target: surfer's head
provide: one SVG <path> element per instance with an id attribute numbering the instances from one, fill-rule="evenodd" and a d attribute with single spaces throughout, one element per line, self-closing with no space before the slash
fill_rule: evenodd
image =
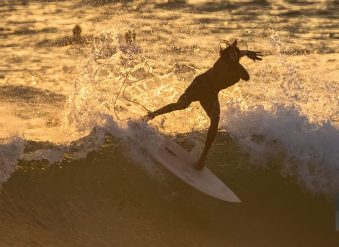
<path id="1" fill-rule="evenodd" d="M 237 40 L 234 40 L 231 44 L 227 41 L 225 39 L 224 43 L 226 43 L 227 47 L 223 49 L 222 49 L 221 45 L 220 48 L 219 52 L 221 59 L 222 57 L 225 61 L 238 62 L 239 62 L 240 56 L 240 51 L 238 47 L 237 46 Z"/>

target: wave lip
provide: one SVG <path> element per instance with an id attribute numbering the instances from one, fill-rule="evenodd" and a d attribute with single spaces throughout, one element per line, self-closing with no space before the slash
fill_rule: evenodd
<path id="1" fill-rule="evenodd" d="M 334 198 L 335 193 L 339 192 L 339 130 L 329 122 L 315 123 L 311 123 L 307 117 L 301 114 L 299 110 L 295 108 L 279 105 L 274 105 L 268 110 L 261 106 L 257 106 L 250 109 L 244 110 L 237 106 L 233 106 L 226 109 L 225 115 L 230 116 L 223 118 L 222 125 L 235 138 L 250 152 L 256 163 L 266 163 L 271 156 L 283 153 L 284 161 L 281 170 L 281 174 L 285 176 L 294 176 L 308 190 L 316 194 L 324 194 Z"/>

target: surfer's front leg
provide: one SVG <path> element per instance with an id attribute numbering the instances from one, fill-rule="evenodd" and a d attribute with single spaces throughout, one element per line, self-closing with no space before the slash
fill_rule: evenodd
<path id="1" fill-rule="evenodd" d="M 206 161 L 207 154 L 214 140 L 217 133 L 219 120 L 219 117 L 215 117 L 217 118 L 211 120 L 211 122 L 210 126 L 208 130 L 207 136 L 204 149 L 198 161 L 195 165 L 195 169 L 196 168 L 200 170 L 204 167 L 205 159 Z"/>
<path id="2" fill-rule="evenodd" d="M 207 136 L 205 144 L 204 149 L 198 161 L 195 165 L 195 169 L 196 168 L 200 170 L 204 167 L 205 159 L 206 161 L 207 154 L 214 140 L 217 133 L 220 116 L 220 107 L 219 102 L 220 101 L 216 100 L 213 102 L 200 102 L 203 107 L 207 113 L 210 119 L 210 126 L 207 133 Z"/>

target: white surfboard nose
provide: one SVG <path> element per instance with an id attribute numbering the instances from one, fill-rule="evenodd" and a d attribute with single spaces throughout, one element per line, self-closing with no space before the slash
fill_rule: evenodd
<path id="1" fill-rule="evenodd" d="M 232 191 L 230 194 L 230 188 L 226 196 L 224 193 L 223 195 L 220 195 L 220 197 L 214 196 L 217 198 L 224 201 L 235 203 L 241 203 L 241 201 Z"/>
<path id="2" fill-rule="evenodd" d="M 234 194 L 232 190 L 221 181 L 216 175 L 211 172 L 208 168 L 204 167 L 204 168 L 201 172 L 205 174 L 202 174 L 202 183 L 198 184 L 196 188 L 201 191 L 211 196 L 224 201 L 235 203 L 241 203 L 241 201 L 238 197 L 238 196 Z"/>

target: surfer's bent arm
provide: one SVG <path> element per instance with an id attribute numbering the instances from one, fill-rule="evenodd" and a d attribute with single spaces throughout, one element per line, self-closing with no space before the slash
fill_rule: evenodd
<path id="1" fill-rule="evenodd" d="M 262 58 L 260 58 L 264 55 L 261 54 L 261 52 L 252 51 L 248 50 L 239 50 L 239 58 L 240 58 L 244 56 L 246 56 L 254 61 L 258 60 L 262 60 Z"/>

